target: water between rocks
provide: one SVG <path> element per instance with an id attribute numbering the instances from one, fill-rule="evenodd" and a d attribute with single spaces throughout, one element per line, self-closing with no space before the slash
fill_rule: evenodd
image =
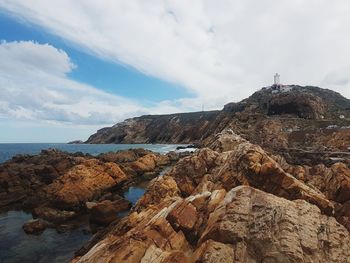
<path id="1" fill-rule="evenodd" d="M 82 245 L 90 239 L 92 235 L 89 230 L 89 227 L 87 223 L 75 229 L 59 233 L 54 229 L 48 228 L 40 235 L 26 235 L 22 228 L 23 224 L 32 218 L 32 214 L 22 211 L 10 211 L 6 212 L 0 212 L 0 263 L 14 263 L 19 262 L 34 263 L 49 262 L 57 263 L 68 262 Z M 0 164 L 17 154 L 38 154 L 42 149 L 55 148 L 70 152 L 75 152 L 79 151 L 96 155 L 104 152 L 122 150 L 133 148 L 142 148 L 161 153 L 165 153 L 174 150 L 179 146 L 187 146 L 182 144 L 172 145 L 157 144 L 109 145 L 92 145 L 82 144 L 78 145 L 41 143 L 43 144 L 0 144 Z M 148 183 L 144 183 L 139 185 L 130 187 L 124 194 L 124 197 L 134 205 L 137 201 L 144 193 Z M 118 217 L 126 216 L 129 212 L 121 212 Z M 165 168 L 160 175 L 161 176 L 170 168 Z"/>
<path id="2" fill-rule="evenodd" d="M 89 227 L 87 223 L 75 229 L 67 231 L 59 234 L 56 229 L 47 228 L 41 235 L 26 235 L 22 228 L 23 224 L 32 218 L 32 214 L 22 211 L 10 211 L 8 212 L 0 213 L 0 263 L 15 263 L 19 262 L 34 263 L 49 262 L 58 263 L 67 262 L 73 258 L 75 252 L 86 242 L 90 239 L 92 235 L 88 229 Z M 125 198 L 130 201 L 134 205 L 140 197 L 144 194 L 147 183 L 130 187 L 124 194 Z M 124 212 L 119 214 L 120 217 L 126 216 L 129 212 Z"/>

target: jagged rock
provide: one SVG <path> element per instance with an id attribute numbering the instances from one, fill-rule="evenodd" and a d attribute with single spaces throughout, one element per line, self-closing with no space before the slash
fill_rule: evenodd
<path id="1" fill-rule="evenodd" d="M 47 223 L 45 221 L 38 219 L 34 219 L 30 220 L 23 225 L 23 227 L 22 227 L 26 234 L 39 234 L 43 232 L 47 227 Z"/>
<path id="2" fill-rule="evenodd" d="M 214 184 L 213 189 L 219 189 L 223 188 L 227 190 L 239 185 L 250 185 L 263 190 L 291 200 L 298 199 L 303 199 L 320 207 L 322 211 L 328 214 L 332 214 L 334 209 L 333 204 L 321 193 L 309 187 L 291 175 L 285 172 L 278 163 L 274 160 L 260 147 L 249 142 L 230 132 L 228 133 L 223 133 L 217 143 L 213 145 L 213 149 L 226 150 L 220 155 L 215 151 L 205 148 L 200 150 L 192 156 L 184 158 L 178 162 L 170 172 L 177 183 L 183 195 L 190 195 L 202 181 L 205 174 L 212 174 L 206 178 Z"/>
<path id="3" fill-rule="evenodd" d="M 168 215 L 166 219 L 167 219 L 175 230 L 180 230 L 187 233 L 193 229 L 197 220 L 198 215 L 196 207 L 189 202 L 188 201 L 184 201 L 179 203 L 171 210 L 171 211 Z"/>
<path id="4" fill-rule="evenodd" d="M 208 206 L 218 193 L 209 193 L 212 198 L 208 198 L 205 206 L 201 209 L 206 211 L 201 224 L 183 224 L 190 225 L 199 234 L 197 239 L 191 239 L 175 226 L 173 215 L 179 218 L 180 207 L 188 207 L 197 197 L 191 196 L 185 199 L 177 197 L 165 197 L 157 205 L 149 206 L 141 211 L 130 214 L 126 220 L 116 225 L 105 238 L 98 243 L 84 256 L 76 258 L 74 262 L 235 262 L 346 262 L 350 255 L 349 244 L 350 239 L 348 231 L 333 218 L 322 214 L 317 207 L 302 200 L 290 201 L 247 186 L 239 186 L 229 191 L 223 201 L 212 208 L 212 212 L 207 211 Z M 128 230 L 124 230 L 128 224 Z"/>
<path id="5" fill-rule="evenodd" d="M 149 206 L 158 204 L 161 200 L 167 197 L 174 197 L 179 196 L 180 192 L 178 186 L 172 177 L 165 175 L 166 176 L 158 177 L 156 178 L 151 181 L 144 195 L 139 199 L 134 208 L 134 210 L 139 211 Z"/>
<path id="6" fill-rule="evenodd" d="M 80 153 L 72 154 L 52 149 L 42 151 L 39 155 L 32 156 L 28 155 L 17 156 L 0 166 L 0 207 L 15 204 L 19 205 L 23 208 L 30 209 L 33 214 L 50 222 L 60 224 L 78 215 L 86 213 L 95 205 L 104 200 L 113 201 L 113 209 L 120 211 L 130 209 L 130 203 L 121 198 L 117 193 L 121 193 L 124 189 L 143 180 L 152 178 L 158 175 L 161 167 L 170 164 L 170 159 L 167 155 L 155 154 L 143 149 L 136 149 L 104 154 L 94 157 Z M 115 162 L 121 162 L 120 166 Z"/>
<path id="7" fill-rule="evenodd" d="M 156 165 L 156 156 L 153 154 L 148 154 L 140 158 L 136 161 L 130 164 L 130 167 L 139 174 L 143 174 L 143 173 L 152 171 L 155 169 Z"/>
<path id="8" fill-rule="evenodd" d="M 119 166 L 113 163 L 103 163 L 95 159 L 90 159 L 79 165 L 75 166 L 60 178 L 60 180 L 53 183 L 47 188 L 48 195 L 55 207 L 62 209 L 69 209 L 71 210 L 78 209 L 83 206 L 86 202 L 91 200 L 105 191 L 127 180 L 127 177 L 119 167 Z"/>
<path id="9" fill-rule="evenodd" d="M 323 165 L 319 165 L 309 168 L 308 175 L 306 181 L 319 189 L 326 195 L 328 199 L 333 200 L 340 203 L 343 203 L 350 200 L 350 170 L 345 164 L 341 163 L 337 163 L 328 168 Z"/>
<path id="10" fill-rule="evenodd" d="M 137 220 L 135 227 L 123 235 L 117 234 L 119 236 L 113 235 L 108 235 L 105 239 L 98 243 L 85 255 L 75 260 L 75 262 L 170 262 L 185 262 L 183 261 L 171 261 L 177 258 L 185 258 L 185 253 L 191 249 L 183 233 L 174 231 L 170 224 L 165 219 L 163 216 L 159 216 L 157 211 L 150 208 L 138 215 L 132 214 L 129 216 L 131 221 L 135 216 L 134 220 Z"/>
<path id="11" fill-rule="evenodd" d="M 0 207 L 6 206 L 24 200 L 29 201 L 27 197 L 36 196 L 42 194 L 41 189 L 45 186 L 51 183 L 62 175 L 75 165 L 81 163 L 84 159 L 80 154 L 70 155 L 63 152 L 51 150 L 45 150 L 39 155 L 34 156 L 26 155 L 20 155 L 16 156 L 11 160 L 6 162 L 0 166 Z M 28 206 L 36 205 L 37 200 L 32 199 L 33 202 L 27 202 Z M 42 195 L 39 199 L 43 200 Z"/>
<path id="12" fill-rule="evenodd" d="M 225 244 L 211 240 L 206 240 L 208 241 L 203 242 L 199 248 L 195 251 L 193 256 L 192 258 L 192 262 L 214 263 L 218 262 L 223 263 L 228 263 L 237 262 L 237 257 L 235 258 L 234 250 L 232 245 Z"/>
<path id="13" fill-rule="evenodd" d="M 282 158 L 271 155 L 259 147 L 230 132 L 220 134 L 224 137 L 212 146 L 220 152 L 207 148 L 201 149 L 192 155 L 181 159 L 165 176 L 154 179 L 150 184 L 145 194 L 138 202 L 129 216 L 113 227 L 108 235 L 94 246 L 88 253 L 76 260 L 76 262 L 108 262 L 125 260 L 127 262 L 171 262 L 176 256 L 184 262 L 346 262 L 350 256 L 350 235 L 347 229 L 349 222 L 348 217 L 349 213 L 348 202 L 340 203 L 346 200 L 347 186 L 347 167 L 341 164 L 320 171 L 329 171 L 330 175 L 325 175 L 322 181 L 315 171 L 315 182 L 319 182 L 320 189 L 311 184 L 312 171 L 305 166 L 292 167 Z M 299 180 L 287 171 L 298 174 Z M 339 202 L 326 199 L 333 197 Z M 336 218 L 332 216 L 335 208 Z M 180 244 L 168 246 L 164 244 Z M 134 247 L 133 254 L 130 247 Z M 324 185 L 329 181 L 329 186 Z"/>
<path id="14" fill-rule="evenodd" d="M 204 148 L 195 153 L 194 155 L 186 157 L 180 160 L 172 169 L 169 173 L 170 173 L 176 182 L 181 191 L 183 195 L 190 195 L 195 189 L 197 185 L 201 182 L 204 175 L 208 173 L 211 169 L 217 165 L 215 162 L 220 153 L 216 152 L 206 148 Z"/>
<path id="15" fill-rule="evenodd" d="M 125 163 L 133 162 L 142 157 L 148 154 L 152 154 L 152 152 L 148 150 L 146 150 L 142 148 L 135 148 L 137 149 L 123 150 L 115 152 L 101 153 L 103 154 L 98 155 L 98 159 L 102 160 L 106 162 Z M 157 157 L 162 157 L 162 155 L 157 155 Z"/>
<path id="16" fill-rule="evenodd" d="M 318 208 L 302 200 L 291 201 L 271 195 L 247 186 L 239 186 L 228 192 L 223 203 L 218 206 L 210 216 L 199 243 L 209 240 L 232 245 L 237 262 L 277 262 L 346 262 L 349 257 L 349 232 L 333 218 L 321 214 Z"/>

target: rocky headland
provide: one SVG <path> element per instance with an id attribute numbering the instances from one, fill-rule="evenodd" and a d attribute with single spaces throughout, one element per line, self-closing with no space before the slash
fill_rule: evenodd
<path id="1" fill-rule="evenodd" d="M 291 85 L 287 92 L 276 92 L 271 87 L 263 88 L 241 102 L 228 104 L 220 111 L 184 113 L 165 115 L 147 115 L 126 120 L 111 127 L 105 128 L 90 136 L 86 143 L 192 143 L 206 147 L 215 140 L 215 135 L 229 128 L 242 137 L 274 153 L 283 155 L 291 163 L 297 164 L 301 162 L 306 162 L 310 165 L 321 163 L 332 164 L 340 160 L 347 161 L 350 136 L 350 100 L 333 91 L 316 87 Z"/>
<path id="2" fill-rule="evenodd" d="M 285 91 L 265 87 L 240 103 L 229 103 L 220 111 L 144 116 L 127 120 L 112 127 L 102 129 L 90 137 L 87 143 L 190 143 L 200 147 L 193 153 L 170 153 L 163 155 L 140 149 L 107 153 L 95 156 L 80 153 L 70 154 L 55 150 L 47 150 L 36 156 L 17 156 L 0 166 L 0 208 L 7 209 L 14 206 L 31 211 L 36 218 L 23 225 L 25 233 L 40 233 L 47 227 L 59 227 L 75 220 L 81 216 L 89 218 L 90 223 L 101 226 L 89 242 L 76 252 L 73 262 L 142 262 L 146 263 L 195 262 L 350 262 L 350 101 L 335 92 L 314 87 L 289 86 Z M 144 181 L 149 182 L 146 191 L 133 207 L 124 197 L 123 190 Z M 116 215 L 121 211 L 130 211 L 121 219 Z M 172 167 L 164 173 L 160 173 L 167 165 Z"/>

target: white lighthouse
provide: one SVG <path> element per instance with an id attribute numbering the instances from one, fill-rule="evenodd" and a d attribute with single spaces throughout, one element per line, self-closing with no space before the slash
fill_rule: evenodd
<path id="1" fill-rule="evenodd" d="M 280 84 L 280 76 L 277 72 L 274 76 L 274 84 L 275 86 L 279 86 Z"/>

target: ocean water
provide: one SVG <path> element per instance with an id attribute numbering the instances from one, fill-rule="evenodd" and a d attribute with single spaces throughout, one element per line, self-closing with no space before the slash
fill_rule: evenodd
<path id="1" fill-rule="evenodd" d="M 69 262 L 69 260 L 73 258 L 74 252 L 80 248 L 82 244 L 90 239 L 91 235 L 84 232 L 82 227 L 60 234 L 54 229 L 47 229 L 40 235 L 26 235 L 22 229 L 22 225 L 29 220 L 32 219 L 32 214 L 21 211 L 11 211 L 4 213 L 0 213 L 0 263 L 15 263 L 23 262 L 32 263 L 36 262 L 38 263 L 45 262 L 56 263 Z"/>
<path id="2" fill-rule="evenodd" d="M 124 150 L 136 148 L 142 148 L 150 150 L 155 152 L 164 153 L 175 150 L 179 146 L 187 146 L 182 144 L 76 144 L 54 143 L 0 143 L 0 163 L 10 159 L 14 156 L 18 154 L 39 154 L 41 150 L 46 149 L 53 148 L 69 152 L 71 153 L 78 152 L 88 153 L 92 155 L 99 155 L 97 154 L 113 151 Z"/>
<path id="3" fill-rule="evenodd" d="M 90 239 L 92 235 L 89 231 L 89 226 L 87 222 L 76 228 L 63 233 L 59 233 L 54 229 L 47 228 L 41 235 L 26 235 L 22 228 L 24 223 L 33 218 L 31 214 L 23 211 L 9 211 L 0 213 L 0 263 L 15 263 L 19 262 L 34 263 L 48 262 L 53 263 L 60 263 L 69 262 L 74 256 L 74 252 L 81 248 L 85 242 Z M 134 205 L 140 197 L 144 194 L 147 183 L 130 187 L 124 194 L 125 199 L 130 201 Z M 119 218 L 128 215 L 127 211 L 118 213 Z"/>
<path id="4" fill-rule="evenodd" d="M 91 238 L 91 234 L 87 230 L 90 226 L 86 223 L 75 229 L 63 233 L 59 233 L 54 229 L 47 229 L 40 235 L 26 235 L 22 228 L 23 224 L 32 218 L 32 214 L 22 211 L 9 211 L 7 212 L 0 212 L 0 263 L 15 263 L 19 262 L 34 263 L 49 262 L 58 263 L 69 262 L 73 257 L 75 252 L 86 242 Z M 17 154 L 38 154 L 42 149 L 54 148 L 73 153 L 76 152 L 82 152 L 97 155 L 101 153 L 136 148 L 143 148 L 151 150 L 155 152 L 164 153 L 174 150 L 179 146 L 185 146 L 181 144 L 177 145 L 151 144 L 122 144 L 124 145 L 100 144 L 96 145 L 92 144 L 64 144 L 44 143 L 22 144 L 0 144 L 0 163 L 10 159 Z M 131 187 L 124 193 L 124 197 L 134 205 L 144 193 L 148 183 L 144 183 L 139 185 Z M 118 215 L 122 217 L 128 214 L 128 212 L 123 212 Z M 163 173 L 169 169 L 165 167 Z"/>

